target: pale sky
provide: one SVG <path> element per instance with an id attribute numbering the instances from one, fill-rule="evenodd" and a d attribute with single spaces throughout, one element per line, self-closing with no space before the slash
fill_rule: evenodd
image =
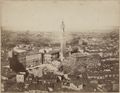
<path id="1" fill-rule="evenodd" d="M 40 31 L 60 31 L 60 25 L 62 20 L 64 20 L 65 26 L 65 30 L 68 31 L 73 31 L 90 30 L 97 29 L 95 30 L 106 29 L 110 29 L 120 25 L 120 2 L 119 2 L 116 0 L 109 0 L 104 1 L 104 0 L 97 1 L 93 0 L 94 1 L 88 0 L 86 2 L 84 1 L 64 1 L 66 2 L 59 1 L 55 2 L 51 1 L 17 1 L 15 2 L 14 0 L 12 1 L 7 1 L 2 3 L 2 26 L 7 29 L 14 30 L 21 30 Z"/>

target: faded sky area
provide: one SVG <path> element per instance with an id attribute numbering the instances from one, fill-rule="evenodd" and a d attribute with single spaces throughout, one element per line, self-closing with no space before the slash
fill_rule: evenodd
<path id="1" fill-rule="evenodd" d="M 96 0 L 90 1 L 92 0 L 84 1 L 59 1 L 55 2 L 51 1 L 16 1 L 12 0 L 14 1 L 7 1 L 2 3 L 2 27 L 6 29 L 14 30 L 19 31 L 17 30 L 23 31 L 27 30 L 34 31 L 61 31 L 60 29 L 61 21 L 63 20 L 65 24 L 65 30 L 68 31 L 74 31 L 93 30 L 97 30 L 95 31 L 102 29 L 111 29 L 115 27 L 120 25 L 120 2 L 116 1 L 118 0 L 94 1 Z"/>

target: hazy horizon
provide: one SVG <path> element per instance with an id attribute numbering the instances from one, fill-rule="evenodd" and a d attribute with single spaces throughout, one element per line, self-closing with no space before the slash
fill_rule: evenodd
<path id="1" fill-rule="evenodd" d="M 65 25 L 65 30 L 66 32 L 73 31 L 91 31 L 95 32 L 99 30 L 100 31 L 115 29 L 119 27 L 120 25 L 120 2 L 116 1 L 118 0 L 102 1 L 93 1 L 90 0 L 86 1 L 63 1 L 59 1 L 55 2 L 49 1 L 9 1 L 3 1 L 2 6 L 2 26 L 4 29 L 16 31 L 30 31 L 43 32 L 41 31 L 50 32 L 61 32 L 61 22 L 64 21 Z"/>

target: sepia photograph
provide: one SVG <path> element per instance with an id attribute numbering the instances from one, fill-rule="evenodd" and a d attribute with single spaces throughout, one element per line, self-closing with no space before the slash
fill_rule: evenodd
<path id="1" fill-rule="evenodd" d="M 118 0 L 62 0 L 5 0 L 1 2 L 1 58 L 1 93 L 19 93 L 17 92 L 25 93 L 62 93 L 68 93 L 99 92 L 101 93 L 106 92 L 106 93 L 110 92 L 119 93 L 119 46 L 120 14 L 120 1 Z"/>

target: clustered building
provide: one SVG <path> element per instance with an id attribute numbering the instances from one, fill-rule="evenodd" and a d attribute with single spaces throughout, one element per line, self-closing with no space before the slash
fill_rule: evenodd
<path id="1" fill-rule="evenodd" d="M 115 40 L 110 39 L 108 43 L 104 43 L 106 42 L 101 39 L 99 40 L 96 38 L 90 38 L 85 40 L 79 41 L 77 46 L 75 47 L 73 46 L 65 47 L 64 61 L 61 61 L 61 52 L 60 48 L 54 49 L 56 48 L 48 47 L 44 48 L 36 47 L 33 45 L 19 45 L 13 49 L 14 50 L 10 52 L 14 52 L 17 56 L 19 62 L 25 67 L 27 75 L 27 77 L 25 77 L 25 73 L 24 72 L 16 73 L 13 74 L 12 77 L 16 76 L 15 80 L 17 83 L 17 87 L 19 87 L 21 91 L 26 90 L 24 91 L 32 90 L 53 91 L 64 91 L 65 89 L 70 90 L 78 91 L 82 90 L 93 91 L 102 91 L 102 92 L 106 91 L 115 92 L 119 91 L 119 48 L 118 41 L 113 41 Z M 7 82 L 12 79 L 9 77 L 6 83 L 11 83 L 12 81 Z M 12 53 L 9 53 L 9 57 L 11 57 Z"/>

